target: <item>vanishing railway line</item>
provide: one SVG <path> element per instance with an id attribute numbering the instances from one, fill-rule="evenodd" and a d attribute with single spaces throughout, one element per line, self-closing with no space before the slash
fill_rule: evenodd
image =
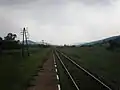
<path id="1" fill-rule="evenodd" d="M 105 84 L 100 80 L 86 70 L 71 59 L 67 56 L 59 51 L 55 51 L 57 50 L 53 51 L 55 52 L 55 58 L 57 63 L 59 76 L 60 76 L 60 80 L 61 90 L 112 90 L 109 86 Z"/>

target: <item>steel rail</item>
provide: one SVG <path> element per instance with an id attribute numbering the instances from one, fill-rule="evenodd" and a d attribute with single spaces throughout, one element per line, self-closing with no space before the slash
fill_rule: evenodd
<path id="1" fill-rule="evenodd" d="M 110 87 L 97 78 L 92 74 L 82 67 L 74 61 L 69 57 L 63 53 L 58 50 L 57 51 L 59 52 L 67 59 L 69 60 L 80 69 L 90 76 L 101 84 L 109 90 L 112 90 Z"/>
<path id="2" fill-rule="evenodd" d="M 80 90 L 78 86 L 70 73 L 61 59 L 57 52 L 55 51 L 56 54 L 58 58 L 65 70 L 72 81 L 77 90 Z"/>

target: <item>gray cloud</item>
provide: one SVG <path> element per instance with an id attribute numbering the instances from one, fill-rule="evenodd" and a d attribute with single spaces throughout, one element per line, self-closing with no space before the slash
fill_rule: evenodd
<path id="1" fill-rule="evenodd" d="M 98 3 L 105 3 L 105 0 L 94 0 L 89 3 L 90 0 L 58 0 L 42 0 L 30 1 L 26 0 L 25 3 L 22 1 L 13 0 L 14 3 L 8 2 L 4 2 L 4 3 L 0 8 L 0 36 L 5 36 L 8 32 L 12 32 L 17 33 L 19 38 L 21 38 L 20 31 L 21 33 L 21 28 L 25 27 L 24 26 L 28 27 L 29 32 L 31 36 L 30 37 L 32 40 L 41 41 L 42 39 L 55 44 L 61 44 L 65 43 L 68 44 L 72 43 L 89 41 L 94 40 L 100 39 L 106 37 L 113 35 L 117 35 L 120 29 L 119 24 L 120 26 L 120 20 L 119 15 L 120 17 L 120 10 L 119 12 L 120 6 L 120 1 L 114 2 L 114 5 L 109 4 L 109 6 L 101 7 L 102 6 L 97 7 Z M 108 0 L 106 2 L 106 3 L 110 3 L 112 1 Z M 0 1 L 2 4 L 3 2 Z"/>
<path id="2" fill-rule="evenodd" d="M 25 4 L 36 1 L 34 0 L 0 0 L 0 5 L 4 6 L 5 4 L 5 6 L 10 5 L 14 5 Z"/>
<path id="3" fill-rule="evenodd" d="M 78 1 L 88 5 L 100 4 L 103 5 L 108 5 L 115 1 L 116 0 L 76 0 Z"/>
<path id="4" fill-rule="evenodd" d="M 81 2 L 85 4 L 93 4 L 91 5 L 100 3 L 103 4 L 109 4 L 117 0 L 0 0 L 0 5 L 13 5 L 26 4 L 30 3 L 34 2 L 32 3 L 39 1 L 39 4 L 58 4 L 62 3 L 75 2 Z"/>

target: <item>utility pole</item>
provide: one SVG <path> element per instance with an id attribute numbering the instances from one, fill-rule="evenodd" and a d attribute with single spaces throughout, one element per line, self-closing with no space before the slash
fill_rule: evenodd
<path id="1" fill-rule="evenodd" d="M 23 28 L 22 35 L 23 35 L 22 48 L 22 57 L 24 57 L 25 53 L 25 47 L 27 50 L 28 57 L 29 55 L 30 57 L 28 44 L 27 38 L 27 35 L 26 30 L 27 29 Z M 25 45 L 26 42 L 26 47 Z"/>
<path id="2" fill-rule="evenodd" d="M 28 45 L 28 41 L 27 41 L 27 33 L 26 30 L 25 30 L 25 41 L 26 41 L 26 49 L 27 49 L 27 54 L 28 54 L 28 56 L 30 56 L 30 54 L 29 54 L 29 45 Z M 24 28 L 25 29 L 25 28 Z"/>
<path id="3" fill-rule="evenodd" d="M 22 57 L 24 57 L 24 35 L 25 29 L 24 27 L 22 33 L 23 37 L 22 46 Z"/>

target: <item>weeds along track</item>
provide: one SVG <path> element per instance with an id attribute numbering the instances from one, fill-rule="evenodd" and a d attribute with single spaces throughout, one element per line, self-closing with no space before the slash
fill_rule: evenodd
<path id="1" fill-rule="evenodd" d="M 112 89 L 100 80 L 86 70 L 75 62 L 75 61 L 71 59 L 67 56 L 61 52 L 59 51 L 54 50 L 56 51 L 54 51 L 56 62 L 57 62 L 57 66 L 60 79 L 61 90 L 112 90 Z"/>

